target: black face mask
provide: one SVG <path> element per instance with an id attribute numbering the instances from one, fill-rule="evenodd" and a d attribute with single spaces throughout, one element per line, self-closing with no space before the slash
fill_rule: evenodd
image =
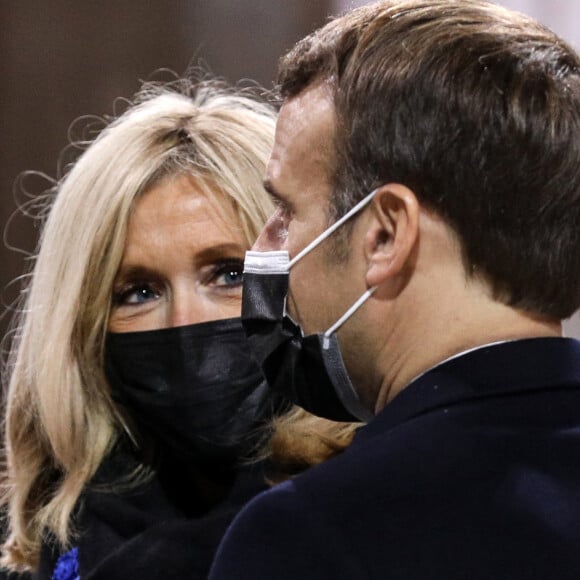
<path id="1" fill-rule="evenodd" d="M 315 415 L 338 421 L 368 421 L 374 416 L 361 402 L 345 368 L 335 331 L 370 297 L 374 289 L 369 289 L 345 314 L 341 319 L 323 334 L 304 335 L 301 328 L 285 313 L 285 308 L 290 268 L 331 234 L 347 220 L 371 201 L 374 196 L 374 191 L 311 243 L 291 261 L 286 251 L 258 252 L 247 252 L 244 267 L 244 278 L 242 308 L 242 322 L 253 351 L 261 366 L 267 381 L 272 389 Z"/>
<path id="2" fill-rule="evenodd" d="M 281 407 L 281 399 L 272 394 L 265 383 L 260 368 L 249 352 L 249 346 L 239 319 L 235 318 L 185 326 L 142 332 L 108 333 L 105 351 L 105 370 L 111 389 L 113 399 L 125 407 L 139 427 L 167 451 L 185 461 L 189 460 L 220 465 L 224 469 L 233 464 L 257 444 L 259 436 L 264 434 L 263 426 Z"/>

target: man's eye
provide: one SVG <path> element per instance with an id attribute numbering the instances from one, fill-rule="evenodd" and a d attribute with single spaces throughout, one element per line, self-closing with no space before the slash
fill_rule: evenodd
<path id="1" fill-rule="evenodd" d="M 214 286 L 234 287 L 242 285 L 243 269 L 243 260 L 237 260 L 235 261 L 229 262 L 217 265 L 214 271 L 213 282 Z"/>
<path id="2" fill-rule="evenodd" d="M 276 209 L 280 216 L 284 219 L 286 219 L 293 215 L 293 211 L 291 205 L 284 200 L 276 199 L 275 204 Z"/>
<path id="3" fill-rule="evenodd" d="M 148 284 L 135 284 L 114 293 L 114 304 L 119 306 L 126 305 L 139 305 L 159 298 L 161 295 Z"/>

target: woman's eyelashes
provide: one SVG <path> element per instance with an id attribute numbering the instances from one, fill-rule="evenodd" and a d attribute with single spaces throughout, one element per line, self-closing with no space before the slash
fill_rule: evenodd
<path id="1" fill-rule="evenodd" d="M 237 291 L 241 288 L 243 273 L 243 258 L 235 257 L 216 260 L 191 272 L 185 277 L 192 282 L 188 292 L 192 295 L 205 288 L 210 291 L 224 292 Z M 128 280 L 116 285 L 113 291 L 113 306 L 117 308 L 126 307 L 134 308 L 152 303 L 164 297 L 171 298 L 175 290 L 170 279 L 156 282 L 139 279 L 134 281 Z"/>
<path id="2" fill-rule="evenodd" d="M 239 258 L 231 259 L 222 260 L 212 264 L 209 274 L 208 283 L 213 286 L 227 289 L 240 287 L 242 283 L 243 273 L 243 259 Z"/>
<path id="3" fill-rule="evenodd" d="M 160 298 L 162 292 L 151 283 L 143 282 L 132 282 L 134 283 L 129 283 L 118 289 L 114 290 L 113 299 L 114 306 L 136 306 L 156 300 Z"/>

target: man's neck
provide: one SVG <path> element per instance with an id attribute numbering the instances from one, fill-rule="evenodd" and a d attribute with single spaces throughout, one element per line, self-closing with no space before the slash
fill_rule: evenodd
<path id="1" fill-rule="evenodd" d="M 379 412 L 388 403 L 416 377 L 445 360 L 462 352 L 491 343 L 538 337 L 562 336 L 562 327 L 560 322 L 544 320 L 534 317 L 529 314 L 490 300 L 476 301 L 471 306 L 450 302 L 446 311 L 444 304 L 439 304 L 437 314 L 425 318 L 419 313 L 409 325 L 398 336 L 397 345 L 385 345 L 384 354 L 383 382 L 377 398 L 375 412 Z M 416 341 L 420 336 L 420 344 Z"/>

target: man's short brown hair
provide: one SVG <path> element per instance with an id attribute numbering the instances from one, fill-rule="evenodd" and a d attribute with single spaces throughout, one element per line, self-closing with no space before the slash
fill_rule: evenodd
<path id="1" fill-rule="evenodd" d="M 450 225 L 461 241 L 467 273 L 476 272 L 487 279 L 496 298 L 512 306 L 552 318 L 566 318 L 580 306 L 580 59 L 561 38 L 529 17 L 480 0 L 407 0 L 379 2 L 353 11 L 333 21 L 300 42 L 281 62 L 279 81 L 283 98 L 295 96 L 316 81 L 328 82 L 333 92 L 337 117 L 333 206 L 339 215 L 374 188 L 385 182 L 400 182 L 414 190 L 423 205 L 437 212 Z"/>

